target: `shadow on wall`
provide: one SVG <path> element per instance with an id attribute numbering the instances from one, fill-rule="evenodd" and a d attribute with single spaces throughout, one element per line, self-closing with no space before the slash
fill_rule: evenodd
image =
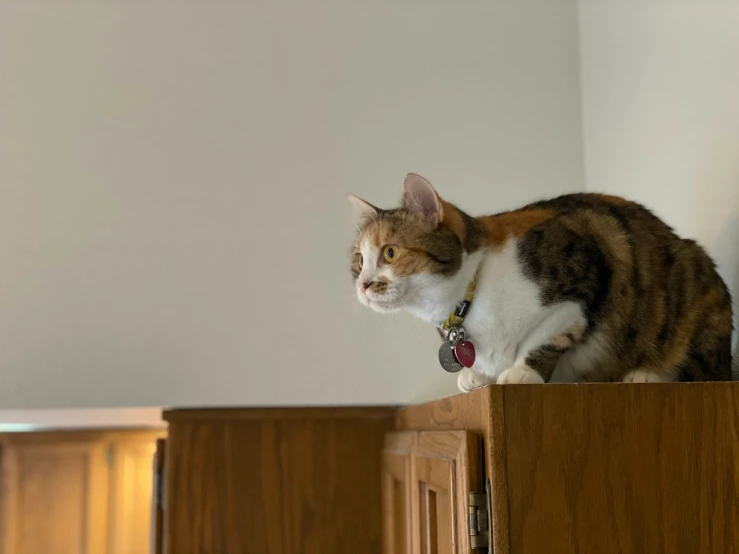
<path id="1" fill-rule="evenodd" d="M 737 325 L 739 308 L 737 304 L 739 297 L 739 213 L 729 218 L 718 238 L 713 252 L 714 258 L 724 279 L 732 294 L 733 304 L 734 334 L 733 341 L 734 345 L 732 367 L 733 379 L 739 382 L 739 342 L 737 338 Z"/>

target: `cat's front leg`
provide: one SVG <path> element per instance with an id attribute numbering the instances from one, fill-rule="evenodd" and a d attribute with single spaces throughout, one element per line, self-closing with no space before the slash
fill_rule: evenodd
<path id="1" fill-rule="evenodd" d="M 539 384 L 548 382 L 551 378 L 558 361 L 575 343 L 581 339 L 584 329 L 583 323 L 578 321 L 563 332 L 554 336 L 540 346 L 530 350 L 517 360 L 512 367 L 504 371 L 497 379 L 497 384 Z"/>
<path id="2" fill-rule="evenodd" d="M 459 373 L 457 381 L 458 387 L 461 392 L 470 392 L 471 390 L 492 384 L 495 384 L 496 379 L 483 374 L 477 371 L 473 368 L 464 368 Z"/>
<path id="3" fill-rule="evenodd" d="M 497 384 L 541 384 L 545 382 L 540 373 L 531 367 L 524 361 L 518 361 L 515 365 L 501 373 L 497 380 Z"/>

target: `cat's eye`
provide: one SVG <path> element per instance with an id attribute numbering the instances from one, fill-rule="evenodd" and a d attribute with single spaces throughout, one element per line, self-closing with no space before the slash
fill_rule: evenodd
<path id="1" fill-rule="evenodd" d="M 393 262 L 397 256 L 397 248 L 393 246 L 386 246 L 384 249 L 383 254 L 385 261 L 389 263 Z"/>

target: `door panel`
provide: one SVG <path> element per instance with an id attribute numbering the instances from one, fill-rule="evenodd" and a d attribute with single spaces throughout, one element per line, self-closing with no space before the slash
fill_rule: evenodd
<path id="1" fill-rule="evenodd" d="M 0 554 L 147 554 L 151 552 L 151 514 L 153 479 L 152 466 L 155 440 L 163 434 L 158 431 L 96 431 L 53 431 L 0 435 Z"/>
<path id="2" fill-rule="evenodd" d="M 383 554 L 412 554 L 412 530 L 411 473 L 411 461 L 412 451 L 417 440 L 417 433 L 413 432 L 406 433 L 391 433 L 387 435 L 382 454 L 383 533 Z"/>
<path id="3" fill-rule="evenodd" d="M 36 444 L 20 446 L 12 452 L 13 459 L 8 474 L 12 490 L 8 491 L 9 518 L 6 522 L 7 540 L 7 550 L 12 553 L 27 554 L 93 554 L 104 551 L 106 527 L 105 514 L 105 498 L 107 494 L 107 469 L 105 448 L 93 443 L 80 442 L 65 444 Z"/>
<path id="4" fill-rule="evenodd" d="M 412 496 L 413 513 L 416 520 L 413 525 L 413 554 L 462 554 L 470 551 L 468 513 L 469 493 L 482 490 L 482 451 L 480 438 L 465 431 L 421 432 L 411 466 Z"/>

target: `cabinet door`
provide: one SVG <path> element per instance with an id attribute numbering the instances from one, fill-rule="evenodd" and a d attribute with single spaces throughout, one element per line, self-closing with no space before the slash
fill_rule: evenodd
<path id="1" fill-rule="evenodd" d="M 382 491 L 383 513 L 383 554 L 412 554 L 412 533 L 411 468 L 412 454 L 417 438 L 417 432 L 403 432 L 386 434 L 384 447 L 382 453 Z"/>
<path id="2" fill-rule="evenodd" d="M 483 489 L 481 440 L 467 431 L 451 431 L 447 432 L 421 432 L 413 459 L 411 473 L 413 513 L 415 520 L 413 526 L 413 554 L 465 554 L 471 551 L 469 531 L 469 494 Z"/>
<path id="3" fill-rule="evenodd" d="M 152 470 L 158 435 L 153 433 L 139 433 L 116 436 L 112 441 L 111 487 L 109 499 L 110 518 L 109 523 L 108 554 L 146 554 L 151 552 L 152 540 L 152 499 L 154 491 L 154 474 Z"/>
<path id="4" fill-rule="evenodd" d="M 5 545 L 7 554 L 89 554 L 105 552 L 106 518 L 105 503 L 108 489 L 106 449 L 101 444 L 82 442 L 17 445 L 7 451 L 6 480 L 8 487 L 6 493 Z"/>

